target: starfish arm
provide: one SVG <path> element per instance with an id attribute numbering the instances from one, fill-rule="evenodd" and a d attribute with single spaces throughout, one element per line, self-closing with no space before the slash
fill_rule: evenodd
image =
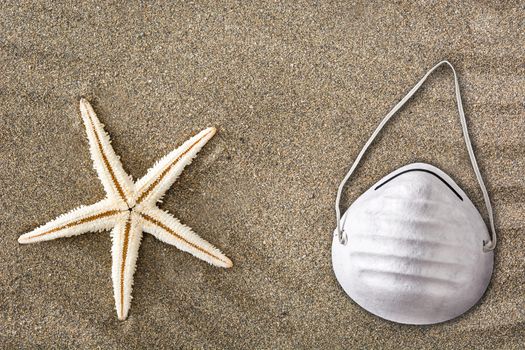
<path id="1" fill-rule="evenodd" d="M 135 213 L 131 213 L 117 222 L 112 232 L 112 275 L 115 303 L 117 313 L 119 320 L 126 320 L 130 307 L 134 272 L 136 268 L 136 263 L 138 256 L 138 252 L 142 236 L 142 221 L 139 215 Z"/>
<path id="2" fill-rule="evenodd" d="M 190 253 L 196 257 L 216 266 L 228 268 L 233 266 L 233 262 L 218 249 L 200 237 L 188 227 L 182 224 L 174 217 L 170 214 L 160 209 L 154 207 L 142 210 L 140 214 L 143 220 L 143 227 L 144 231 L 151 234 L 158 239 L 168 244 L 173 245 L 179 249 Z"/>
<path id="3" fill-rule="evenodd" d="M 133 187 L 133 183 L 132 179 L 124 170 L 119 158 L 116 154 L 111 145 L 109 135 L 105 132 L 104 127 L 97 117 L 92 107 L 86 99 L 80 99 L 80 108 L 81 114 L 86 130 L 90 146 L 90 151 L 93 162 L 99 178 L 109 198 L 117 198 L 128 204 L 132 197 Z"/>
<path id="4" fill-rule="evenodd" d="M 202 131 L 188 140 L 181 146 L 168 154 L 157 162 L 153 167 L 149 169 L 146 175 L 137 181 L 136 186 L 137 191 L 136 194 L 136 204 L 144 203 L 153 204 L 159 200 L 174 182 L 186 166 L 191 163 L 193 159 L 201 149 L 216 132 L 215 128 L 211 127 Z"/>
<path id="5" fill-rule="evenodd" d="M 106 199 L 92 205 L 86 206 L 82 206 L 62 215 L 30 232 L 24 234 L 18 238 L 19 243 L 26 244 L 51 240 L 63 237 L 68 237 L 81 234 L 92 231 L 98 231 L 110 229 L 116 220 L 122 212 L 110 201 Z"/>

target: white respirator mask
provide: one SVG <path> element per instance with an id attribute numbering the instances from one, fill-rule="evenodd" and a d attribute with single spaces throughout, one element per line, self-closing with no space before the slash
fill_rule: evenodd
<path id="1" fill-rule="evenodd" d="M 455 318 L 470 309 L 483 295 L 490 281 L 493 267 L 493 249 L 497 246 L 492 207 L 471 146 L 462 104 L 456 71 L 448 61 L 442 61 L 432 68 L 385 117 L 368 140 L 339 186 L 336 199 L 337 228 L 334 233 L 332 249 L 333 268 L 338 281 L 345 291 L 355 302 L 368 311 L 387 320 L 408 324 L 434 324 Z M 359 197 L 341 217 L 340 212 L 340 197 L 345 186 L 367 149 L 387 122 L 412 96 L 421 86 L 430 74 L 442 65 L 446 65 L 453 70 L 457 105 L 464 138 L 472 166 L 482 191 L 490 222 L 490 234 L 479 212 L 458 185 L 445 173 L 432 165 L 421 163 L 409 164 L 387 175 Z"/>

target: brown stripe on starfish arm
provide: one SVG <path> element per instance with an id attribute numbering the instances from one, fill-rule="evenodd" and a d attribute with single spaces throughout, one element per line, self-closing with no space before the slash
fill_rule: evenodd
<path id="1" fill-rule="evenodd" d="M 160 175 L 156 178 L 154 182 L 149 185 L 140 195 L 137 200 L 137 204 L 142 202 L 153 190 L 162 180 L 166 175 L 175 165 L 179 160 L 189 152 L 203 139 L 208 136 L 211 130 L 204 135 L 192 144 L 187 150 L 182 153 L 165 168 Z"/>
<path id="2" fill-rule="evenodd" d="M 124 281 L 125 263 L 126 261 L 129 242 L 130 223 L 131 222 L 127 221 L 125 226 L 124 237 L 124 241 L 122 251 L 121 273 L 120 278 L 120 294 L 121 312 L 124 313 Z"/>
<path id="3" fill-rule="evenodd" d="M 98 214 L 81 219 L 71 222 L 50 230 L 44 232 L 31 237 L 29 239 L 40 237 L 44 235 L 50 234 L 64 229 L 70 228 L 89 222 L 95 221 L 101 218 L 102 218 L 118 214 L 121 211 L 117 210 L 111 210 L 109 211 L 103 212 Z"/>
<path id="4" fill-rule="evenodd" d="M 191 242 L 184 238 L 180 235 L 175 232 L 161 222 L 145 214 L 141 213 L 140 215 L 146 220 L 161 228 L 173 236 L 187 244 L 203 253 L 212 257 L 228 265 L 230 262 L 224 260 L 214 254 Z"/>
<path id="5" fill-rule="evenodd" d="M 88 115 L 89 121 L 95 137 L 97 145 L 102 157 L 104 163 L 110 175 L 111 179 L 117 190 L 119 194 L 124 201 L 126 201 L 126 198 L 122 187 L 118 180 L 110 163 L 105 153 L 97 130 L 94 126 L 94 124 L 90 115 Z"/>

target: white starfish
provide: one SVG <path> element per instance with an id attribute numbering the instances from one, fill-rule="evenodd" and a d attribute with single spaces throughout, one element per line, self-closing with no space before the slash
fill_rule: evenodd
<path id="1" fill-rule="evenodd" d="M 90 146 L 90 151 L 95 168 L 107 194 L 106 198 L 92 205 L 79 207 L 20 237 L 18 241 L 24 244 L 45 241 L 82 234 L 91 231 L 98 231 L 112 229 L 112 276 L 115 302 L 118 318 L 122 320 L 126 319 L 130 307 L 133 278 L 143 231 L 151 234 L 158 239 L 174 246 L 214 265 L 227 268 L 232 266 L 231 260 L 209 243 L 201 238 L 188 227 L 182 224 L 169 213 L 158 208 L 156 204 L 181 173 L 185 166 L 189 164 L 199 151 L 215 133 L 215 127 L 207 128 L 191 138 L 181 146 L 164 157 L 148 170 L 146 175 L 134 183 L 131 177 L 125 172 L 119 159 L 112 147 L 108 136 L 89 103 L 84 99 L 80 99 L 81 115 L 86 128 Z"/>

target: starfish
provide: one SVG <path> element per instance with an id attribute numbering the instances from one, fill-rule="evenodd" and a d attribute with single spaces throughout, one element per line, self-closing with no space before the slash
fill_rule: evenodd
<path id="1" fill-rule="evenodd" d="M 23 244 L 40 242 L 92 232 L 112 229 L 112 277 L 116 310 L 119 320 L 126 320 L 130 308 L 133 280 L 139 248 L 143 232 L 149 233 L 161 241 L 173 245 L 179 249 L 190 253 L 196 257 L 216 266 L 228 268 L 232 266 L 232 261 L 216 248 L 200 237 L 168 212 L 159 209 L 156 205 L 180 174 L 215 133 L 216 129 L 212 127 L 205 129 L 165 156 L 147 171 L 146 175 L 135 182 L 124 170 L 119 158 L 111 146 L 109 137 L 90 104 L 84 99 L 80 99 L 81 115 L 87 132 L 92 160 L 97 173 L 106 193 L 106 198 L 94 204 L 77 208 L 21 236 L 18 241 Z"/>

